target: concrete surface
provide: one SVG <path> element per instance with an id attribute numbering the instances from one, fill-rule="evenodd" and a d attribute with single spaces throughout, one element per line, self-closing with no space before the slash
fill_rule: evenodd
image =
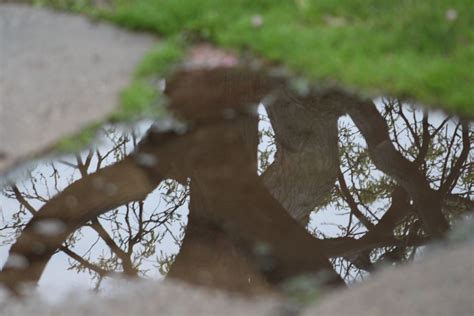
<path id="1" fill-rule="evenodd" d="M 469 243 L 451 246 L 447 249 L 441 249 L 418 262 L 395 269 L 383 271 L 366 282 L 347 290 L 336 293 L 321 300 L 321 304 L 313 307 L 305 312 L 303 316 L 320 315 L 335 315 L 372 316 L 381 315 L 388 316 L 392 315 L 403 316 L 438 316 L 455 315 L 470 316 L 474 315 L 474 241 Z"/>
<path id="2" fill-rule="evenodd" d="M 153 43 L 154 39 L 149 36 L 127 32 L 107 24 L 93 22 L 83 17 L 15 4 L 0 4 L 0 174 L 19 161 L 52 145 L 62 137 L 76 132 L 89 123 L 102 120 L 117 106 L 119 93 L 128 83 L 136 64 Z"/>
<path id="3" fill-rule="evenodd" d="M 242 297 L 230 296 L 221 292 L 211 291 L 201 288 L 197 290 L 184 284 L 167 282 L 158 284 L 145 282 L 129 285 L 126 292 L 99 299 L 92 293 L 88 295 L 72 293 L 67 296 L 64 301 L 56 304 L 46 304 L 37 297 L 30 297 L 27 301 L 7 304 L 0 297 L 0 315 L 19 316 L 71 316 L 130 316 L 134 315 L 147 316 L 161 315 L 172 316 L 210 316 L 214 315 L 235 316 L 251 315 L 268 316 L 282 316 L 282 305 L 275 300 L 270 298 L 247 299 Z"/>
<path id="4" fill-rule="evenodd" d="M 220 315 L 232 316 L 245 315 L 314 316 L 318 315 L 331 316 L 369 316 L 374 315 L 425 316 L 467 316 L 474 315 L 474 241 L 445 248 L 430 254 L 420 262 L 380 272 L 367 282 L 346 290 L 336 292 L 320 299 L 316 304 L 299 312 L 275 297 L 263 297 L 245 298 L 171 282 L 158 283 L 146 282 L 116 286 L 118 292 L 99 298 L 96 294 L 74 293 L 68 294 L 63 301 L 55 305 L 45 303 L 35 296 L 28 298 L 22 302 L 15 303 L 0 294 L 0 315 L 43 316 L 74 315 L 78 316 L 95 315 L 141 315 L 145 316 L 160 315 L 191 315 L 195 316 Z"/>

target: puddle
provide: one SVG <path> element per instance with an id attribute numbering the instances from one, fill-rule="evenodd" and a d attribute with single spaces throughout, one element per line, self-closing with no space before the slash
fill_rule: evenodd
<path id="1" fill-rule="evenodd" d="M 444 238 L 454 221 L 473 210 L 472 125 L 467 120 L 386 98 L 363 100 L 337 90 L 319 90 L 275 76 L 247 69 L 216 68 L 177 73 L 166 85 L 171 109 L 181 120 L 143 121 L 128 130 L 106 125 L 102 130 L 100 146 L 81 153 L 38 163 L 28 169 L 28 177 L 4 187 L 0 199 L 1 214 L 0 241 L 0 283 L 16 292 L 23 283 L 39 283 L 39 292 L 49 299 L 71 289 L 85 289 L 106 293 L 116 287 L 115 280 L 125 278 L 162 279 L 166 277 L 197 285 L 243 293 L 266 293 L 283 290 L 289 281 L 310 275 L 316 278 L 316 283 L 332 287 L 360 281 L 381 265 L 394 265 L 416 259 L 428 243 Z"/>

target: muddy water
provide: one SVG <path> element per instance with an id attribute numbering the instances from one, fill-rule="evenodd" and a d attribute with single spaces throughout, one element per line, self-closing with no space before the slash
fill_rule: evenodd
<path id="1" fill-rule="evenodd" d="M 76 287 L 100 291 L 110 289 L 117 278 L 176 279 L 191 284 L 250 294 L 286 291 L 296 280 L 311 280 L 311 286 L 340 287 L 363 280 L 381 265 L 395 265 L 416 259 L 428 243 L 445 238 L 455 220 L 473 211 L 472 124 L 467 120 L 388 98 L 361 99 L 337 89 L 321 91 L 301 82 L 250 69 L 218 68 L 210 70 L 191 70 L 179 72 L 167 81 L 166 91 L 170 109 L 177 118 L 151 122 L 142 122 L 127 130 L 105 125 L 102 131 L 100 145 L 93 149 L 31 166 L 25 178 L 4 187 L 1 195 L 0 259 L 3 266 L 0 282 L 12 291 L 19 291 L 22 285 L 38 283 L 45 294 Z"/>

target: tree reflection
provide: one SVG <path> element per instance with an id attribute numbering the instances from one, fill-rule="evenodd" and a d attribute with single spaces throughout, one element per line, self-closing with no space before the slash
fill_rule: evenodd
<path id="1" fill-rule="evenodd" d="M 177 210 L 186 203 L 188 189 L 171 180 L 166 180 L 161 183 L 157 190 L 163 197 L 160 205 L 153 205 L 152 211 L 144 209 L 144 201 L 131 202 L 116 208 L 92 219 L 69 236 L 58 250 L 69 257 L 69 270 L 88 273 L 95 282 L 95 289 L 98 290 L 104 277 L 120 277 L 121 274 L 146 277 L 150 269 L 143 267 L 142 262 L 156 255 L 156 245 L 166 239 L 173 240 L 179 247 L 184 231 L 185 222 Z M 2 244 L 7 245 L 12 243 L 21 233 L 26 224 L 42 205 L 49 202 L 53 196 L 59 193 L 67 186 L 96 172 L 100 169 L 121 160 L 134 150 L 143 133 L 135 129 L 130 131 L 109 126 L 101 130 L 101 142 L 105 143 L 96 149 L 48 163 L 37 171 L 32 171 L 31 176 L 21 187 L 14 185 L 3 189 L 4 196 L 17 201 L 19 210 L 12 213 L 10 218 L 2 228 Z M 166 274 L 167 270 L 166 266 L 172 260 L 173 254 L 161 252 L 155 263 L 159 267 L 162 274 Z M 104 189 L 111 195 L 115 189 L 112 185 Z M 92 241 L 81 242 L 85 234 Z M 96 180 L 94 187 L 106 186 Z M 173 227 L 171 222 L 176 222 L 177 226 Z M 142 125 L 150 126 L 146 122 Z"/>
<path id="2" fill-rule="evenodd" d="M 337 181 L 326 209 L 335 209 L 339 213 L 348 212 L 346 224 L 338 226 L 341 241 L 348 237 L 357 238 L 360 246 L 379 240 L 384 247 L 371 246 L 344 258 L 344 263 L 339 258 L 339 263 L 345 266 L 343 273 L 352 270 L 354 275 L 360 277 L 359 270 L 371 271 L 380 263 L 395 263 L 411 260 L 415 257 L 417 249 L 431 240 L 432 236 L 423 225 L 412 200 L 405 189 L 392 178 L 380 173 L 370 158 L 367 147 L 353 122 L 344 120 L 340 127 L 339 137 L 341 163 Z M 420 171 L 431 189 L 436 192 L 436 199 L 440 199 L 443 214 L 450 223 L 459 215 L 473 209 L 472 194 L 472 157 L 468 158 L 472 134 L 467 123 L 449 117 L 445 118 L 439 113 L 430 113 L 391 99 L 382 99 L 378 108 L 388 125 L 390 139 L 398 151 Z M 316 225 L 315 230 L 316 236 L 325 237 Z M 450 189 L 444 192 L 448 185 Z"/>
<path id="3" fill-rule="evenodd" d="M 188 125 L 171 124 L 171 129 L 162 129 L 163 124 L 152 127 L 142 139 L 135 131 L 124 133 L 109 130 L 107 136 L 113 145 L 105 151 L 96 150 L 51 164 L 49 174 L 39 173 L 30 178 L 27 189 L 14 185 L 4 191 L 6 197 L 17 200 L 19 208 L 5 223 L 2 232 L 5 244 L 12 244 L 8 261 L 0 276 L 0 281 L 14 289 L 21 282 L 37 282 L 51 256 L 60 251 L 69 256 L 71 270 L 90 273 L 98 289 L 103 279 L 120 273 L 134 277 L 149 277 L 149 258 L 155 257 L 160 271 L 170 277 L 196 284 L 249 293 L 273 290 L 286 280 L 304 274 L 324 274 L 323 283 L 334 286 L 360 279 L 383 263 L 395 264 L 412 260 L 423 246 L 434 239 L 443 238 L 455 218 L 474 210 L 472 199 L 472 155 L 470 148 L 473 134 L 468 121 L 409 106 L 396 99 L 363 100 L 338 90 L 292 90 L 291 79 L 269 75 L 261 70 L 217 68 L 210 70 L 179 70 L 166 84 L 171 111 Z M 268 115 L 266 128 L 259 131 L 255 107 L 263 99 Z M 179 253 L 164 253 L 161 247 L 166 237 L 181 246 Z M 49 221 L 59 223 L 62 230 L 47 233 L 39 228 Z M 95 237 L 84 253 L 75 251 L 86 235 Z M 58 164 L 75 169 L 65 183 Z M 163 205 L 149 203 L 151 191 L 161 193 Z M 189 203 L 188 222 L 178 210 Z M 98 254 L 93 251 L 99 244 L 109 250 Z M 270 146 L 258 147 L 263 137 Z M 21 258 L 25 264 L 15 264 L 15 258 Z M 332 226 L 324 225 L 330 217 Z"/>

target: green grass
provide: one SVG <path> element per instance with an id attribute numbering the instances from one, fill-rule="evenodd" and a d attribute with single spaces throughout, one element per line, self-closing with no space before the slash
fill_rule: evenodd
<path id="1" fill-rule="evenodd" d="M 120 25 L 137 30 L 147 30 L 161 35 L 165 38 L 185 35 L 189 40 L 204 39 L 226 48 L 250 52 L 266 59 L 287 65 L 290 69 L 316 83 L 333 83 L 371 95 L 385 94 L 408 98 L 430 105 L 441 105 L 452 110 L 474 114 L 474 70 L 474 8 L 472 0 L 400 0 L 396 1 L 380 0 L 226 0 L 110 0 L 108 8 L 98 8 L 91 5 L 91 0 L 39 0 L 54 6 L 82 12 L 112 21 Z M 260 27 L 255 27 L 251 21 L 255 15 L 260 15 L 264 21 Z M 449 10 L 455 10 L 456 19 L 446 18 Z"/>
<path id="2" fill-rule="evenodd" d="M 190 38 L 204 39 L 225 47 L 242 51 L 246 50 L 273 61 L 285 64 L 294 71 L 316 82 L 330 82 L 371 94 L 387 94 L 410 98 L 431 105 L 442 105 L 453 110 L 474 113 L 474 71 L 474 7 L 471 0 L 427 0 L 423 1 L 405 0 L 394 1 L 358 0 L 345 1 L 325 0 L 314 1 L 304 0 L 287 1 L 269 0 L 252 1 L 248 0 L 232 1 L 208 0 L 124 0 L 116 1 L 113 9 L 101 12 L 101 16 L 123 26 L 134 29 L 151 31 L 167 37 L 185 34 Z M 257 28 L 251 22 L 254 15 L 261 15 L 264 24 Z M 451 21 L 446 17 L 448 10 L 455 10 L 457 18 Z"/>

